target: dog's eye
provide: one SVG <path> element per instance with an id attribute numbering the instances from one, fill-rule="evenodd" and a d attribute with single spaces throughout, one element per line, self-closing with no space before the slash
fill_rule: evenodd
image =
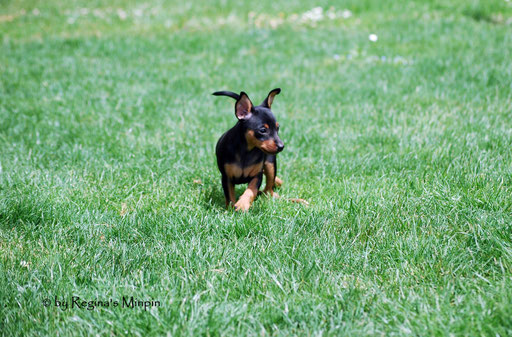
<path id="1" fill-rule="evenodd" d="M 263 127 L 264 128 L 260 128 L 259 132 L 262 133 L 266 133 L 267 131 L 267 129 Z"/>

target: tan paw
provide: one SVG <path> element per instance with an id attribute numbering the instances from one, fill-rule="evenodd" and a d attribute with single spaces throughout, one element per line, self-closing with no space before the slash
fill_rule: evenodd
<path id="1" fill-rule="evenodd" d="M 283 180 L 279 179 L 281 178 L 275 177 L 275 181 L 274 183 L 276 187 L 278 187 L 282 186 L 283 182 L 284 184 Z"/>
<path id="2" fill-rule="evenodd" d="M 241 198 L 234 206 L 236 211 L 246 211 L 250 208 L 251 204 L 252 203 L 248 200 L 244 198 L 244 199 Z"/>

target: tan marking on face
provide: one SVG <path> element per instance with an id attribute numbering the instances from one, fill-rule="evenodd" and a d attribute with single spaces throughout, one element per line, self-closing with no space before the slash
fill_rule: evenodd
<path id="1" fill-rule="evenodd" d="M 279 127 L 279 123 L 277 121 L 276 123 L 276 127 Z"/>
<path id="2" fill-rule="evenodd" d="M 276 153 L 277 151 L 277 146 L 274 140 L 267 140 L 262 142 L 261 141 L 261 145 L 259 148 L 266 152 L 271 153 Z"/>
<path id="3" fill-rule="evenodd" d="M 224 164 L 224 168 L 226 173 L 229 178 L 238 178 L 242 176 L 243 172 L 242 168 L 239 165 L 235 164 Z"/>
<path id="4" fill-rule="evenodd" d="M 254 132 L 253 130 L 248 130 L 245 135 L 249 151 L 256 147 L 260 148 L 261 145 L 261 141 L 260 141 L 255 137 Z"/>
<path id="5" fill-rule="evenodd" d="M 269 125 L 268 124 L 264 124 L 264 127 L 268 129 L 269 127 Z"/>
<path id="6" fill-rule="evenodd" d="M 265 152 L 274 154 L 277 153 L 277 146 L 274 140 L 271 139 L 263 141 L 259 141 L 254 135 L 254 131 L 252 130 L 248 130 L 245 135 L 246 137 L 247 142 L 249 151 L 256 147 Z"/>

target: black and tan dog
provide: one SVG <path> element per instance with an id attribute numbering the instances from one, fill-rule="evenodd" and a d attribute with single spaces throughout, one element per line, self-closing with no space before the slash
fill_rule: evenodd
<path id="1" fill-rule="evenodd" d="M 236 99 L 235 114 L 238 119 L 237 124 L 220 137 L 216 147 L 217 164 L 222 175 L 222 185 L 226 200 L 226 206 L 233 204 L 236 210 L 246 211 L 250 208 L 251 204 L 257 195 L 262 182 L 263 173 L 266 178 L 266 185 L 263 192 L 274 196 L 278 195 L 273 191 L 274 185 L 278 186 L 283 183 L 276 175 L 277 169 L 276 154 L 284 149 L 284 145 L 278 135 L 279 126 L 271 110 L 271 107 L 274 97 L 282 91 L 278 88 L 272 90 L 262 104 L 254 106 L 245 92 L 238 94 L 228 91 L 220 91 L 212 94 L 219 96 L 224 95 Z M 234 184 L 243 184 L 248 182 L 248 187 L 236 202 Z"/>

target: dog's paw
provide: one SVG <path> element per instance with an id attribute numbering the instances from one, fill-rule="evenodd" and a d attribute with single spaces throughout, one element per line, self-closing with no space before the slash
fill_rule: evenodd
<path id="1" fill-rule="evenodd" d="M 240 199 L 234 206 L 236 211 L 246 211 L 250 208 L 251 204 L 251 203 L 249 200 L 245 199 Z"/>
<path id="2" fill-rule="evenodd" d="M 284 182 L 280 178 L 276 177 L 275 176 L 275 181 L 274 183 L 276 187 L 278 187 L 282 186 Z"/>

